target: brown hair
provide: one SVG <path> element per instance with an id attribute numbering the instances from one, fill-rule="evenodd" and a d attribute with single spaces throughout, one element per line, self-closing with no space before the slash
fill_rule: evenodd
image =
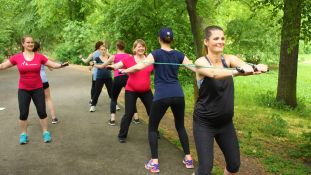
<path id="1" fill-rule="evenodd" d="M 118 40 L 116 44 L 117 49 L 122 50 L 126 49 L 125 48 L 125 44 L 124 41 L 120 40 Z"/>
<path id="2" fill-rule="evenodd" d="M 35 40 L 34 45 L 33 52 L 35 52 L 39 51 L 39 50 L 41 47 L 40 43 L 36 41 Z"/>
<path id="3" fill-rule="evenodd" d="M 211 37 L 212 33 L 212 31 L 219 30 L 224 31 L 220 26 L 212 25 L 213 26 L 209 26 L 204 29 L 205 39 L 207 40 Z M 206 54 L 208 53 L 208 49 L 207 46 L 204 45 L 205 50 Z"/>
<path id="4" fill-rule="evenodd" d="M 132 48 L 134 56 L 136 53 L 134 50 L 137 46 L 139 44 L 140 44 L 145 47 L 145 50 L 146 48 L 147 50 L 145 41 L 141 39 L 139 39 L 135 40 L 135 42 L 133 44 L 133 48 Z"/>
<path id="5" fill-rule="evenodd" d="M 96 42 L 95 46 L 95 50 L 94 51 L 98 50 L 100 47 L 101 46 L 105 44 L 101 41 L 97 41 L 99 42 Z"/>

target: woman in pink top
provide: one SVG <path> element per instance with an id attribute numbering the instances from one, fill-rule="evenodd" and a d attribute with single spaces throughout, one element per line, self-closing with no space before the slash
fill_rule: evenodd
<path id="1" fill-rule="evenodd" d="M 20 75 L 18 93 L 18 98 L 20 114 L 20 137 L 19 144 L 25 144 L 28 142 L 27 129 L 27 120 L 29 112 L 29 108 L 31 100 L 32 99 L 36 107 L 43 133 L 42 137 L 45 143 L 51 142 L 51 136 L 48 130 L 48 120 L 46 112 L 45 97 L 41 78 L 40 73 L 41 65 L 43 65 L 56 69 L 64 67 L 68 65 L 68 63 L 61 64 L 50 61 L 44 56 L 38 53 L 33 52 L 34 46 L 34 42 L 32 36 L 24 36 L 22 39 L 23 52 L 12 56 L 10 59 L 0 65 L 0 71 L 17 65 L 18 70 Z"/>
<path id="2" fill-rule="evenodd" d="M 140 98 L 144 105 L 146 109 L 147 114 L 149 115 L 151 104 L 152 104 L 153 96 L 150 85 L 151 83 L 150 75 L 153 70 L 153 64 L 144 69 L 134 73 L 128 74 L 129 77 L 125 89 L 125 113 L 122 119 L 118 136 L 121 143 L 124 143 L 126 140 L 130 124 L 132 120 L 133 115 L 135 111 L 137 98 Z M 116 64 L 109 66 L 116 70 L 116 69 L 125 68 L 125 69 L 133 66 L 140 62 L 144 62 L 146 57 L 145 54 L 146 49 L 146 45 L 144 41 L 138 38 L 133 45 L 133 50 L 134 56 L 127 57 Z"/>

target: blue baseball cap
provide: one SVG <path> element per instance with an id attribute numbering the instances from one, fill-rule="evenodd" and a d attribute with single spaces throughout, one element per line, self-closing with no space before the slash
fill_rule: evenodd
<path id="1" fill-rule="evenodd" d="M 169 39 L 173 40 L 173 33 L 172 29 L 167 27 L 164 27 L 160 29 L 159 34 L 160 39 L 163 40 L 166 38 L 171 38 Z"/>

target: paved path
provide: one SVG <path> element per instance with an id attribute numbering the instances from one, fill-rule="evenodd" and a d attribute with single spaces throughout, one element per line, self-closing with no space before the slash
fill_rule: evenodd
<path id="1" fill-rule="evenodd" d="M 28 132 L 30 141 L 28 145 L 18 145 L 18 136 L 19 132 L 18 121 L 17 85 L 19 76 L 16 67 L 0 72 L 0 106 L 6 108 L 0 112 L 0 175 L 113 175 L 143 175 L 150 174 L 144 168 L 144 164 L 150 157 L 150 153 L 147 138 L 147 127 L 145 124 L 135 125 L 131 125 L 127 143 L 123 144 L 119 143 L 117 139 L 117 134 L 119 127 L 119 123 L 114 127 L 107 124 L 109 117 L 109 108 L 108 97 L 106 93 L 102 94 L 97 105 L 97 111 L 93 113 L 88 112 L 89 108 L 88 104 L 91 76 L 89 72 L 76 67 L 71 66 L 64 69 L 47 72 L 57 116 L 61 119 L 61 123 L 49 126 L 53 137 L 53 142 L 48 144 L 43 143 L 38 118 L 33 103 L 31 105 Z M 162 138 L 159 142 L 159 150 L 161 175 L 190 175 L 193 171 L 185 169 L 181 162 L 184 154 L 166 140 Z M 120 117 L 123 113 L 123 109 L 117 113 L 119 122 Z"/>

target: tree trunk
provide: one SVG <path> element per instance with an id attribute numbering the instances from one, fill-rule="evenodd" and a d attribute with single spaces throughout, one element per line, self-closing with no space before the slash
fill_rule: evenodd
<path id="1" fill-rule="evenodd" d="M 302 4 L 303 0 L 284 0 L 284 10 L 283 23 L 281 35 L 281 48 L 280 52 L 279 73 L 278 82 L 277 95 L 276 99 L 283 102 L 288 105 L 295 108 L 297 104 L 296 91 L 297 73 L 298 57 L 299 43 L 301 23 Z"/>
<path id="2" fill-rule="evenodd" d="M 197 4 L 197 0 L 186 0 L 188 14 L 190 19 L 191 29 L 193 36 L 194 43 L 196 56 L 198 59 L 202 54 L 202 32 L 202 22 L 201 18 L 197 15 L 196 6 Z M 195 98 L 194 99 L 196 100 L 198 96 L 198 89 L 195 77 L 194 79 L 194 85 L 193 83 L 194 90 L 194 94 Z"/>

